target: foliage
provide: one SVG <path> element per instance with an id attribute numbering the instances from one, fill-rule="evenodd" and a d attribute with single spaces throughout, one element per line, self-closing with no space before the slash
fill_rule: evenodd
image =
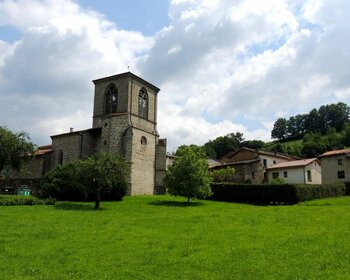
<path id="1" fill-rule="evenodd" d="M 0 207 L 1 247 L 0 262 L 1 280 L 46 279 L 74 280 L 81 279 L 278 279 L 346 279 L 350 272 L 348 261 L 350 257 L 350 237 L 349 232 L 350 210 L 350 197 L 346 197 L 311 201 L 293 206 L 256 207 L 248 204 L 227 203 L 205 200 L 197 201 L 189 206 L 180 198 L 168 196 L 134 196 L 124 198 L 123 203 L 104 202 L 104 211 L 94 211 L 90 203 L 58 202 L 55 206 L 13 207 Z"/>
<path id="2" fill-rule="evenodd" d="M 347 124 L 342 132 L 342 142 L 344 145 L 345 146 L 350 147 L 350 124 Z"/>
<path id="3" fill-rule="evenodd" d="M 278 118 L 274 124 L 274 126 L 271 132 L 271 138 L 276 139 L 282 140 L 287 138 L 288 133 L 287 135 L 288 121 L 284 118 Z"/>
<path id="4" fill-rule="evenodd" d="M 212 181 L 215 182 L 235 182 L 236 180 L 235 173 L 235 169 L 232 167 L 226 167 L 228 168 L 223 168 L 211 171 L 210 176 L 212 177 Z"/>
<path id="5" fill-rule="evenodd" d="M 188 152 L 189 149 L 198 155 L 199 157 L 204 158 L 206 157 L 205 151 L 203 147 L 192 144 L 190 145 L 182 145 L 177 148 L 175 155 L 176 156 L 180 157 L 184 155 Z"/>
<path id="6" fill-rule="evenodd" d="M 231 151 L 239 148 L 241 143 L 244 141 L 243 134 L 239 132 L 235 132 L 237 133 L 232 133 L 228 134 L 225 136 L 220 136 L 215 139 L 208 142 L 204 144 L 204 149 L 208 157 L 212 157 L 218 159 L 219 159 L 223 156 Z"/>
<path id="7" fill-rule="evenodd" d="M 102 154 L 94 155 L 83 161 L 76 161 L 58 167 L 47 174 L 44 179 L 41 188 L 42 197 L 54 197 L 59 200 L 74 201 L 86 201 L 95 200 L 95 209 L 99 208 L 101 200 L 121 200 L 126 193 L 128 178 L 130 171 L 130 165 L 118 155 Z"/>
<path id="8" fill-rule="evenodd" d="M 310 133 L 317 133 L 326 134 L 330 128 L 334 128 L 338 132 L 342 131 L 342 130 L 350 121 L 349 117 L 350 109 L 345 103 L 340 102 L 336 104 L 324 105 L 318 109 L 313 109 L 307 114 L 299 114 L 295 116 L 291 116 L 288 120 L 284 118 L 277 119 L 274 125 L 273 129 L 271 133 L 272 138 L 280 140 L 291 139 L 301 139 L 305 134 Z"/>
<path id="9" fill-rule="evenodd" d="M 5 206 L 24 205 L 54 205 L 56 201 L 56 200 L 51 198 L 49 199 L 45 199 L 45 200 L 37 198 L 33 196 L 29 196 L 11 195 L 0 195 L 0 206 Z"/>
<path id="10" fill-rule="evenodd" d="M 310 158 L 311 157 L 316 157 L 329 150 L 339 149 L 343 149 L 343 139 L 342 135 L 337 133 L 334 128 L 328 130 L 328 133 L 323 137 L 320 132 L 306 134 L 303 139 L 303 145 L 301 151 L 302 156 Z"/>
<path id="11" fill-rule="evenodd" d="M 85 183 L 85 179 L 81 171 L 82 161 L 76 161 L 64 165 L 60 165 L 46 174 L 43 180 L 40 188 L 40 192 L 42 197 L 53 197 L 61 201 L 87 201 L 89 198 L 89 191 Z"/>
<path id="12" fill-rule="evenodd" d="M 271 185 L 281 185 L 286 184 L 285 180 L 283 178 L 279 177 L 275 178 L 273 178 L 270 182 Z"/>
<path id="13" fill-rule="evenodd" d="M 14 133 L 5 127 L 0 127 L 0 173 L 6 176 L 9 175 L 10 168 L 14 168 L 17 171 L 21 169 L 22 162 L 26 156 L 33 154 L 35 146 L 30 142 L 29 135 L 25 132 Z"/>
<path id="14" fill-rule="evenodd" d="M 240 147 L 244 147 L 254 149 L 262 149 L 264 147 L 265 143 L 263 141 L 259 140 L 246 140 L 240 143 Z"/>
<path id="15" fill-rule="evenodd" d="M 128 182 L 128 177 L 130 173 L 130 165 L 122 158 L 118 154 L 112 155 L 102 153 L 100 154 L 91 156 L 88 159 L 81 162 L 81 170 L 82 180 L 90 194 L 94 194 L 95 208 L 98 209 L 100 205 L 101 197 L 109 197 L 113 200 L 121 200 L 126 193 Z"/>
<path id="16" fill-rule="evenodd" d="M 178 156 L 166 172 L 165 183 L 168 192 L 173 195 L 186 196 L 188 203 L 191 198 L 205 198 L 211 194 L 210 187 L 211 179 L 208 170 L 208 164 L 205 158 L 202 150 L 197 147 L 181 147 L 181 151 L 176 153 Z"/>
<path id="17" fill-rule="evenodd" d="M 242 202 L 260 204 L 295 204 L 304 201 L 323 198 L 344 196 L 347 192 L 345 184 L 341 183 L 318 185 L 304 184 L 306 185 L 298 184 L 288 184 L 276 185 L 272 184 L 266 185 L 251 185 L 227 183 L 212 183 L 211 186 L 213 194 L 211 198 L 215 200 Z"/>

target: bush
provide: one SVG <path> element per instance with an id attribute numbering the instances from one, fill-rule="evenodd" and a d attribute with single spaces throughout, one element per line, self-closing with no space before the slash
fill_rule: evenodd
<path id="1" fill-rule="evenodd" d="M 350 195 L 350 182 L 345 182 L 345 190 L 346 188 L 345 193 L 346 195 Z"/>
<path id="2" fill-rule="evenodd" d="M 279 177 L 275 178 L 273 178 L 270 182 L 271 185 L 281 185 L 286 184 L 285 180 L 283 178 Z"/>
<path id="3" fill-rule="evenodd" d="M 250 185 L 226 183 L 213 183 L 211 184 L 213 194 L 211 198 L 215 200 L 239 202 L 259 204 L 295 204 L 304 201 L 332 197 L 342 196 L 346 194 L 346 188 L 344 183 L 340 183 L 323 185 L 293 185 L 289 184 L 277 185 Z"/>
<path id="4" fill-rule="evenodd" d="M 63 201 L 96 201 L 96 208 L 99 208 L 99 204 L 100 200 L 112 200 L 117 201 L 121 200 L 126 193 L 128 176 L 130 171 L 130 166 L 126 161 L 117 155 L 103 154 L 99 154 L 82 161 L 77 161 L 60 166 L 48 173 L 45 177 L 41 185 L 40 192 L 42 197 L 53 197 Z"/>
<path id="5" fill-rule="evenodd" d="M 88 190 L 84 184 L 82 179 L 80 165 L 78 161 L 59 166 L 47 174 L 46 175 L 40 187 L 40 192 L 41 196 L 45 198 L 49 197 L 53 197 L 58 200 L 65 201 L 84 201 L 88 200 L 89 193 Z"/>
<path id="6" fill-rule="evenodd" d="M 223 168 L 211 171 L 210 175 L 212 178 L 213 182 L 236 182 L 235 169 L 231 167 L 226 167 L 228 168 Z"/>
<path id="7" fill-rule="evenodd" d="M 29 196 L 11 195 L 0 195 L 0 206 L 4 206 L 23 205 L 54 205 L 56 201 L 56 200 L 51 198 L 45 200 L 37 198 L 33 196 Z"/>

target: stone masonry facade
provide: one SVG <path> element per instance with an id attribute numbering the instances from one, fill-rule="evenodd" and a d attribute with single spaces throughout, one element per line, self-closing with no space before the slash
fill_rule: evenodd
<path id="1" fill-rule="evenodd" d="M 129 195 L 158 194 L 166 193 L 162 182 L 165 176 L 166 150 L 166 139 L 160 139 L 157 130 L 157 100 L 159 89 L 155 86 L 130 72 L 124 73 L 99 79 L 93 81 L 95 86 L 92 128 L 80 131 L 71 131 L 67 133 L 51 136 L 52 141 L 51 150 L 46 153 L 46 159 L 50 161 L 51 169 L 63 164 L 77 160 L 82 160 L 96 153 L 102 152 L 111 153 L 118 153 L 131 163 L 131 170 L 128 193 Z"/>

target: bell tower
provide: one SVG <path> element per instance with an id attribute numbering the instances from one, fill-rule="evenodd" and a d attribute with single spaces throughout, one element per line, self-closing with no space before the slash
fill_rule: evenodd
<path id="1" fill-rule="evenodd" d="M 157 97 L 160 90 L 155 86 L 130 72 L 124 73 L 99 79 L 93 81 L 95 88 L 93 119 L 93 128 L 101 128 L 100 145 L 98 150 L 109 153 L 119 153 L 132 163 L 129 194 L 154 194 L 156 182 L 158 182 L 156 169 L 157 147 L 161 142 L 164 149 L 164 139 L 159 143 L 159 136 L 157 130 Z"/>

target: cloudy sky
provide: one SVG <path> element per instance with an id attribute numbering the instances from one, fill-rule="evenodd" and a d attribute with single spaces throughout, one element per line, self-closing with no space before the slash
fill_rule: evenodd
<path id="1" fill-rule="evenodd" d="M 50 135 L 67 132 L 71 126 L 76 130 L 90 128 L 92 122 L 93 88 L 91 80 L 127 71 L 129 65 L 131 71 L 161 88 L 159 98 L 158 129 L 162 137 L 168 138 L 168 150 L 173 151 L 180 144 L 202 144 L 218 136 L 237 131 L 243 132 L 245 139 L 269 140 L 274 121 L 278 118 L 307 112 L 322 105 L 339 102 L 350 103 L 350 1 L 344 0 L 171 0 L 110 0 L 106 1 L 78 0 L 50 0 L 46 1 L 30 0 L 0 0 L 0 126 L 6 126 L 14 131 L 24 130 L 29 133 L 33 142 L 39 145 L 50 144 Z"/>

